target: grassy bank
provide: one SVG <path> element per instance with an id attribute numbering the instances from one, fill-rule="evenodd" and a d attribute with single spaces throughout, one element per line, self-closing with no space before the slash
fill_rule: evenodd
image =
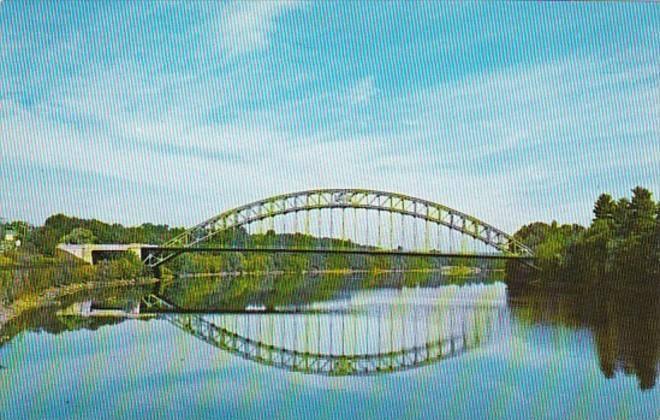
<path id="1" fill-rule="evenodd" d="M 22 250 L 20 251 L 13 251 L 0 255 L 0 305 L 7 306 L 13 303 L 31 296 L 36 296 L 49 289 L 81 284 L 100 284 L 106 282 L 144 277 L 144 266 L 136 257 L 128 255 L 116 260 L 102 262 L 97 265 L 92 266 L 70 256 L 57 254 L 51 257 Z"/>

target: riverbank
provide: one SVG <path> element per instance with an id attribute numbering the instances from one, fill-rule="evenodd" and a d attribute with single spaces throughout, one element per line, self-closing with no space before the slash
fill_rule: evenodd
<path id="1" fill-rule="evenodd" d="M 43 306 L 57 304 L 59 299 L 65 296 L 88 290 L 91 290 L 116 287 L 143 286 L 157 283 L 160 280 L 156 278 L 136 278 L 138 279 L 102 281 L 82 283 L 78 283 L 62 286 L 49 288 L 37 293 L 24 296 L 7 305 L 0 304 L 0 328 L 2 328 L 6 323 L 19 316 L 24 312 L 36 309 Z"/>

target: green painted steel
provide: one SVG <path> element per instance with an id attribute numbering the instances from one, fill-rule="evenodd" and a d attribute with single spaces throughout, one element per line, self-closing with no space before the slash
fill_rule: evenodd
<path id="1" fill-rule="evenodd" d="M 506 256 L 517 257 L 534 257 L 532 250 L 503 231 L 477 218 L 438 203 L 402 194 L 382 191 L 362 189 L 321 189 L 304 191 L 275 196 L 226 211 L 193 227 L 162 245 L 163 248 L 184 248 L 200 246 L 211 237 L 223 232 L 266 220 L 270 221 L 271 228 L 275 229 L 275 218 L 293 213 L 296 221 L 295 229 L 298 229 L 297 213 L 305 211 L 304 233 L 311 234 L 309 217 L 312 211 L 319 210 L 319 235 L 320 233 L 320 211 L 326 209 L 341 209 L 341 239 L 346 240 L 347 229 L 345 209 L 353 209 L 353 233 L 357 237 L 357 209 L 378 211 L 379 229 L 378 243 L 380 239 L 381 227 L 380 212 L 387 212 L 390 216 L 388 222 L 390 249 L 395 249 L 394 237 L 395 225 L 394 215 L 399 215 L 401 222 L 400 236 L 403 244 L 406 234 L 405 218 L 410 218 L 445 227 L 451 232 L 456 231 L 465 237 L 471 237 Z M 179 254 L 177 252 L 149 254 L 144 263 L 154 268 Z M 415 244 L 418 239 L 415 227 L 411 237 Z M 331 219 L 336 216 L 331 210 Z"/>

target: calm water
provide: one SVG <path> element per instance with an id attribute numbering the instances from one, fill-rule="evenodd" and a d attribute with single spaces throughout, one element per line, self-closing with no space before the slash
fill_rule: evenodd
<path id="1" fill-rule="evenodd" d="M 660 357 L 659 299 L 654 295 L 605 294 L 601 296 L 582 296 L 565 293 L 527 293 L 508 290 L 503 283 L 482 279 L 454 282 L 435 277 L 393 276 L 340 276 L 213 278 L 189 280 L 152 288 L 98 292 L 67 298 L 61 305 L 31 313 L 5 326 L 0 335 L 5 337 L 0 352 L 0 418 L 79 417 L 128 417 L 150 418 L 211 417 L 250 418 L 268 416 L 278 418 L 342 417 L 549 418 L 660 418 L 660 394 L 657 382 Z M 134 310 L 139 307 L 142 314 L 153 310 L 165 311 L 147 320 L 83 316 L 104 309 Z"/>

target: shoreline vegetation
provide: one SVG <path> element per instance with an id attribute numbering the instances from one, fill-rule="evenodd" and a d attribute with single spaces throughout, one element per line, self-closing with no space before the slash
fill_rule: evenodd
<path id="1" fill-rule="evenodd" d="M 103 261 L 96 265 L 89 265 L 73 257 L 59 253 L 53 257 L 37 254 L 25 249 L 17 249 L 0 254 L 0 307 L 5 306 L 24 298 L 34 297 L 51 288 L 60 288 L 78 285 L 95 285 L 153 277 L 150 273 L 144 271 L 143 265 L 136 256 L 127 255 L 117 259 L 108 261 Z"/>
<path id="2" fill-rule="evenodd" d="M 167 275 L 162 278 L 150 277 L 117 278 L 123 272 L 117 272 L 111 264 L 122 264 L 126 261 L 119 259 L 107 264 L 100 264 L 110 266 L 100 270 L 103 274 L 95 273 L 95 267 L 71 261 L 67 258 L 66 263 L 52 264 L 46 277 L 62 280 L 65 275 L 73 275 L 66 283 L 57 280 L 55 285 L 43 288 L 35 288 L 19 293 L 12 299 L 6 299 L 0 300 L 0 329 L 8 322 L 27 311 L 50 305 L 57 304 L 60 298 L 80 292 L 98 289 L 149 285 L 164 281 L 173 281 L 177 279 L 196 279 L 212 277 L 287 276 L 295 274 L 312 275 L 335 275 L 368 274 L 375 276 L 386 274 L 402 273 L 411 274 L 424 274 L 439 273 L 449 277 L 464 277 L 479 274 L 479 269 L 470 267 L 446 267 L 442 269 L 367 270 L 361 269 L 335 269 L 304 271 L 238 272 L 198 273 L 185 273 L 175 276 Z M 78 269 L 85 273 L 94 273 L 92 277 L 82 277 L 76 274 Z M 35 269 L 27 269 L 28 273 L 23 274 L 35 276 Z M 3 288 L 6 294 L 11 289 Z M 19 271 L 26 271 L 25 267 Z M 53 269 L 56 274 L 52 276 Z M 44 276 L 43 271 L 40 277 Z"/>
<path id="3" fill-rule="evenodd" d="M 602 194 L 595 203 L 593 221 L 589 227 L 537 222 L 523 226 L 513 236 L 534 249 L 539 270 L 533 270 L 515 261 L 481 263 L 474 259 L 443 259 L 424 257 L 369 257 L 362 255 L 273 255 L 232 253 L 223 255 L 183 254 L 162 268 L 162 277 L 188 277 L 218 275 L 293 273 L 309 273 L 344 274 L 359 272 L 375 274 L 397 272 L 439 273 L 449 276 L 471 276 L 483 270 L 490 272 L 505 272 L 507 283 L 512 287 L 557 287 L 590 290 L 606 288 L 658 288 L 660 279 L 660 203 L 654 202 L 651 191 L 637 186 L 632 192 L 632 199 L 622 198 L 616 201 L 608 194 Z M 36 227 L 20 221 L 11 222 L 0 227 L 15 233 L 21 247 L 5 246 L 0 254 L 0 307 L 5 307 L 22 299 L 32 299 L 55 288 L 91 285 L 154 277 L 134 254 L 128 253 L 89 265 L 55 249 L 59 243 L 143 243 L 160 244 L 181 233 L 183 229 L 149 223 L 134 227 L 75 218 L 59 214 L 49 217 L 42 226 Z M 361 246 L 348 240 L 315 237 L 303 234 L 277 234 L 273 230 L 251 234 L 240 228 L 218 234 L 210 239 L 208 246 L 266 247 L 283 246 L 355 248 Z"/>
<path id="4" fill-rule="evenodd" d="M 594 217 L 590 226 L 584 227 L 576 224 L 560 226 L 555 220 L 551 224 L 537 222 L 525 225 L 515 233 L 514 237 L 529 246 L 535 253 L 537 270 L 530 270 L 521 265 L 507 263 L 506 271 L 510 284 L 518 286 L 527 285 L 546 287 L 566 287 L 593 291 L 605 288 L 620 289 L 657 289 L 660 285 L 660 203 L 655 202 L 650 191 L 641 187 L 632 189 L 632 198 L 623 197 L 615 201 L 610 194 L 600 194 L 593 208 Z"/>
<path id="5" fill-rule="evenodd" d="M 361 274 L 368 274 L 375 275 L 397 273 L 439 273 L 449 276 L 471 276 L 481 274 L 482 270 L 478 267 L 460 266 L 447 266 L 438 268 L 424 268 L 416 269 L 412 268 L 400 269 L 355 269 L 351 268 L 339 269 L 324 269 L 302 270 L 298 271 L 292 270 L 252 271 L 226 271 L 207 273 L 182 273 L 175 276 L 170 275 L 169 277 L 182 278 L 224 277 L 237 276 L 253 276 L 303 274 L 328 274 L 332 275 Z M 489 273 L 498 272 L 504 272 L 504 269 L 487 270 Z"/>
<path id="6" fill-rule="evenodd" d="M 6 231 L 13 231 L 21 247 L 10 246 L 0 253 L 0 304 L 7 304 L 27 294 L 33 294 L 51 287 L 77 283 L 99 282 L 113 280 L 155 276 L 142 263 L 137 256 L 130 253 L 112 255 L 92 266 L 85 263 L 57 249 L 59 243 L 79 244 L 90 243 L 130 243 L 161 244 L 184 231 L 185 229 L 147 223 L 139 226 L 125 227 L 119 224 L 110 224 L 95 220 L 87 220 L 58 214 L 48 218 L 42 226 L 33 226 L 21 221 L 10 222 L 0 227 Z M 348 273 L 354 271 L 363 271 L 376 274 L 400 271 L 440 272 L 444 275 L 461 276 L 475 275 L 484 270 L 504 270 L 504 263 L 500 261 L 483 263 L 470 259 L 443 259 L 420 257 L 401 258 L 369 257 L 362 255 L 326 255 L 322 254 L 296 255 L 252 254 L 238 252 L 224 255 L 200 254 L 183 254 L 162 267 L 160 276 L 165 278 L 180 274 L 259 273 Z M 361 246 L 348 240 L 328 238 L 317 238 L 309 234 L 278 234 L 271 229 L 261 233 L 248 233 L 243 227 L 215 235 L 208 242 L 209 247 L 227 246 L 264 248 L 285 246 L 319 248 L 334 247 L 344 249 L 356 248 Z"/>

